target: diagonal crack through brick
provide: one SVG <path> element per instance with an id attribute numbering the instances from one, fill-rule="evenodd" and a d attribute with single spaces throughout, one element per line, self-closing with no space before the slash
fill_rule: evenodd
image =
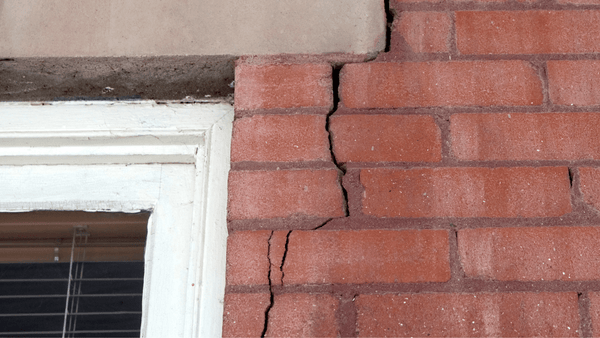
<path id="1" fill-rule="evenodd" d="M 268 281 L 270 297 L 270 302 L 265 311 L 265 314 L 263 330 L 261 334 L 261 338 L 265 336 L 268 329 L 269 318 L 269 314 L 272 307 L 273 307 L 274 301 L 273 289 L 271 279 L 272 260 L 271 257 L 271 241 L 273 237 L 274 231 L 271 231 L 268 241 L 267 253 L 267 257 L 269 262 L 268 277 Z"/>

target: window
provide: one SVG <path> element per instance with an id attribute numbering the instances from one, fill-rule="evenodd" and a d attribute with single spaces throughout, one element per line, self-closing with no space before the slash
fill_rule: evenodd
<path id="1" fill-rule="evenodd" d="M 221 332 L 225 269 L 227 173 L 229 169 L 229 153 L 233 108 L 225 103 L 184 104 L 158 104 L 154 102 L 63 102 L 46 104 L 24 103 L 0 103 L 0 118 L 3 122 L 0 128 L 0 212 L 24 212 L 40 210 L 103 212 L 151 212 L 148 224 L 142 306 L 141 337 L 194 337 L 219 336 Z"/>

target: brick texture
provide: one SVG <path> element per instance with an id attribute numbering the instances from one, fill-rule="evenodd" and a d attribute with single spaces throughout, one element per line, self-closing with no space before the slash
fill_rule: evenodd
<path id="1" fill-rule="evenodd" d="M 594 60 L 581 60 L 579 61 L 548 61 L 547 63 L 549 86 L 549 92 L 552 103 L 561 105 L 587 106 L 600 104 L 600 61 Z"/>
<path id="2" fill-rule="evenodd" d="M 265 312 L 270 302 L 270 295 L 267 293 L 251 294 L 225 294 L 223 330 L 222 337 L 261 337 L 265 320 Z"/>
<path id="3" fill-rule="evenodd" d="M 437 106 L 529 106 L 542 104 L 543 99 L 541 82 L 535 71 L 528 63 L 521 61 L 462 61 L 458 62 L 423 62 L 348 64 L 341 70 L 340 89 L 342 104 L 349 108 L 383 108 Z"/>
<path id="4" fill-rule="evenodd" d="M 274 218 L 296 216 L 337 217 L 344 216 L 343 197 L 336 170 L 279 170 L 277 171 L 231 171 L 229 177 L 229 219 L 235 219 Z"/>
<path id="5" fill-rule="evenodd" d="M 275 296 L 274 305 L 269 314 L 269 325 L 265 337 L 337 337 L 339 336 L 335 313 L 338 307 L 338 300 L 329 295 L 323 294 L 283 294 Z"/>
<path id="6" fill-rule="evenodd" d="M 596 210 L 600 210 L 600 168 L 592 168 L 586 167 L 579 169 L 580 175 L 580 182 L 581 180 L 580 188 L 584 196 L 585 202 L 593 206 Z"/>
<path id="7" fill-rule="evenodd" d="M 507 114 L 456 114 L 451 116 L 452 149 L 455 156 L 462 160 L 571 160 L 594 159 L 600 158 L 600 114 L 594 113 L 551 113 L 537 114 L 509 113 Z"/>
<path id="8" fill-rule="evenodd" d="M 518 167 L 510 168 L 433 168 L 405 170 L 393 169 L 375 169 L 361 170 L 360 180 L 365 189 L 362 202 L 364 214 L 381 217 L 542 217 L 561 216 L 571 211 L 569 174 L 566 167 L 545 167 L 539 168 Z"/>
<path id="9" fill-rule="evenodd" d="M 329 143 L 328 136 L 325 126 L 325 116 L 321 115 L 252 115 L 254 116 L 239 119 L 234 122 L 231 156 L 231 162 L 246 161 L 273 161 L 277 162 L 321 160 L 330 160 Z"/>
<path id="10" fill-rule="evenodd" d="M 592 227 L 528 227 L 526 228 L 489 228 L 460 230 L 458 235 L 459 251 L 465 273 L 469 276 L 499 280 L 540 281 L 558 280 L 565 281 L 575 281 L 600 279 L 600 228 Z"/>
<path id="11" fill-rule="evenodd" d="M 456 12 L 456 29 L 458 50 L 463 54 L 540 54 L 563 53 L 595 53 L 600 51 L 600 11 L 539 11 L 463 11 Z"/>
<path id="12" fill-rule="evenodd" d="M 268 241 L 271 231 L 239 231 L 229 234 L 227 242 L 227 262 L 226 277 L 228 285 L 249 285 L 268 284 L 268 279 L 267 277 L 269 269 L 268 250 Z"/>
<path id="13" fill-rule="evenodd" d="M 579 337 L 579 321 L 577 293 L 518 293 L 439 294 L 410 294 L 360 295 L 356 300 L 358 316 L 357 325 L 358 337 L 505 337 Z"/>
<path id="14" fill-rule="evenodd" d="M 404 115 L 344 115 L 332 117 L 330 129 L 333 136 L 334 153 L 338 162 L 416 162 L 420 161 L 429 162 L 437 162 L 441 160 L 441 140 L 440 131 L 431 116 Z"/>
<path id="15" fill-rule="evenodd" d="M 237 65 L 235 72 L 236 85 L 235 92 L 235 109 L 241 111 L 248 110 L 282 108 L 299 108 L 303 107 L 320 108 L 323 113 L 327 113 L 333 106 L 332 81 L 331 74 L 333 69 L 327 64 L 266 64 L 255 65 L 248 61 Z"/>
<path id="16" fill-rule="evenodd" d="M 395 25 L 397 33 L 398 31 L 411 48 L 413 52 L 420 53 L 426 53 L 449 52 L 449 41 L 452 22 L 448 14 L 441 12 L 404 12 L 400 17 L 399 22 Z"/>
<path id="17" fill-rule="evenodd" d="M 363 230 L 361 231 L 294 231 L 290 236 L 287 255 L 283 269 L 284 273 L 284 284 L 377 283 L 442 282 L 447 281 L 450 277 L 448 233 L 442 230 L 405 230 L 401 231 Z"/>

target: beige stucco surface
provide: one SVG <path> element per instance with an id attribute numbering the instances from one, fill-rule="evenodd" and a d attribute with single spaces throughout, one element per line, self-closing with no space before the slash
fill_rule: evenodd
<path id="1" fill-rule="evenodd" d="M 370 54 L 381 50 L 385 43 L 385 17 L 383 0 L 75 0 L 0 0 L 0 57 L 109 56 L 194 55 L 228 55 L 296 53 L 345 53 Z"/>

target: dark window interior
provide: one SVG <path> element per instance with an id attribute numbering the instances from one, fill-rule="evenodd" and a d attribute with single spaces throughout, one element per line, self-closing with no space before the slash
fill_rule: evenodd
<path id="1" fill-rule="evenodd" d="M 37 212 L 35 213 L 11 214 L 0 213 L 0 337 L 62 337 L 65 320 L 65 311 L 70 267 L 72 272 L 70 306 L 65 337 L 140 337 L 144 267 L 143 257 L 148 213 L 133 214 L 68 212 Z M 75 254 L 72 266 L 70 260 L 74 227 L 86 226 L 87 244 L 76 241 L 76 252 L 81 253 L 82 246 L 86 247 L 86 260 L 82 261 L 82 255 Z"/>

